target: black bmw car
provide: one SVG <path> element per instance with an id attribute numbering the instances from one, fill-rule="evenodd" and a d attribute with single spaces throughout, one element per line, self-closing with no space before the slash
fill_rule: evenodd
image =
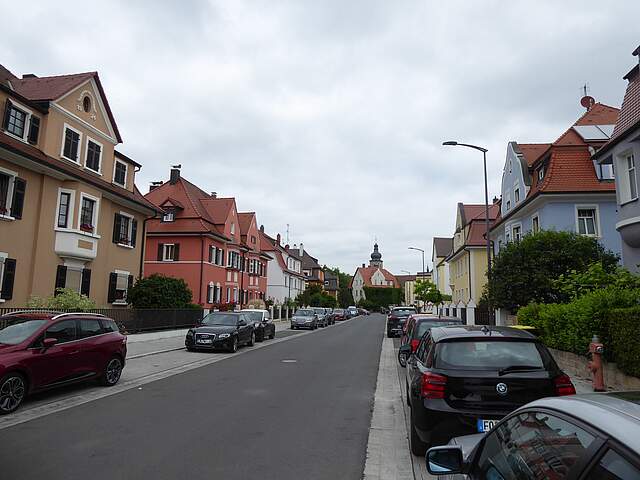
<path id="1" fill-rule="evenodd" d="M 201 323 L 188 331 L 185 340 L 185 345 L 188 351 L 193 351 L 198 349 L 209 350 L 226 350 L 230 352 L 236 352 L 239 346 L 244 345 L 253 346 L 255 342 L 256 336 L 253 322 L 243 313 L 237 312 L 213 312 L 204 317 Z"/>

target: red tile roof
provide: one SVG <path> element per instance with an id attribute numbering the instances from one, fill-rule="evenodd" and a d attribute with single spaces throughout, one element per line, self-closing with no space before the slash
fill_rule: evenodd
<path id="1" fill-rule="evenodd" d="M 548 143 L 536 144 L 524 144 L 518 143 L 517 145 L 524 157 L 529 167 L 531 167 L 549 148 L 552 145 Z"/>
<path id="2" fill-rule="evenodd" d="M 240 231 L 241 235 L 247 235 L 247 234 L 252 222 L 252 219 L 256 217 L 255 212 L 242 212 L 238 214 L 238 219 Z"/>
<path id="3" fill-rule="evenodd" d="M 464 225 L 466 225 L 474 220 L 480 219 L 484 220 L 486 216 L 484 204 L 461 204 L 463 209 L 463 219 Z M 489 216 L 490 220 L 494 220 L 498 214 L 499 210 L 495 204 L 491 204 L 493 205 L 489 205 Z"/>
<path id="4" fill-rule="evenodd" d="M 625 93 L 619 118 L 613 133 L 612 138 L 618 138 L 631 128 L 640 123 L 640 67 L 636 66 L 626 77 L 629 82 Z"/>
<path id="5" fill-rule="evenodd" d="M 612 125 L 616 124 L 620 110 L 617 108 L 600 103 L 595 103 L 592 108 L 583 114 L 574 124 L 575 126 L 592 125 Z"/>
<path id="6" fill-rule="evenodd" d="M 399 288 L 399 283 L 395 276 L 385 269 L 378 267 L 357 267 L 356 274 L 360 272 L 364 282 L 365 286 L 371 287 L 382 288 L 388 288 L 388 286 L 373 285 L 371 279 L 375 272 L 379 270 L 384 276 L 385 280 L 393 282 L 393 287 Z"/>

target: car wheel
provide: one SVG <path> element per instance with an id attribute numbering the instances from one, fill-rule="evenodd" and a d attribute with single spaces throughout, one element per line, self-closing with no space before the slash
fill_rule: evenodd
<path id="1" fill-rule="evenodd" d="M 269 335 L 269 339 L 274 339 L 275 337 L 275 328 L 272 333 Z"/>
<path id="2" fill-rule="evenodd" d="M 412 414 L 410 424 L 410 444 L 411 450 L 413 454 L 420 457 L 424 457 L 430 445 L 421 440 L 418 435 L 414 423 L 413 416 Z"/>
<path id="3" fill-rule="evenodd" d="M 237 336 L 234 336 L 230 347 L 228 348 L 229 352 L 233 353 L 237 352 L 238 348 L 238 340 Z"/>
<path id="4" fill-rule="evenodd" d="M 263 342 L 265 339 L 265 334 L 263 330 L 262 334 L 256 335 L 256 341 L 259 342 Z"/>
<path id="5" fill-rule="evenodd" d="M 196 351 L 196 349 L 194 347 L 188 346 L 186 347 L 187 351 L 192 352 Z"/>
<path id="6" fill-rule="evenodd" d="M 389 338 L 393 338 L 394 335 L 391 333 L 393 332 L 387 331 L 387 337 Z"/>
<path id="7" fill-rule="evenodd" d="M 0 414 L 8 414 L 19 408 L 26 395 L 26 382 L 24 377 L 18 373 L 9 373 L 0 380 Z"/>
<path id="8" fill-rule="evenodd" d="M 253 333 L 252 331 L 250 339 L 247 345 L 251 347 L 254 346 L 256 340 L 256 336 L 254 331 Z"/>
<path id="9" fill-rule="evenodd" d="M 123 361 L 118 357 L 114 357 L 109 360 L 106 366 L 102 376 L 101 381 L 102 385 L 107 386 L 114 386 L 120 379 L 123 367 Z"/>

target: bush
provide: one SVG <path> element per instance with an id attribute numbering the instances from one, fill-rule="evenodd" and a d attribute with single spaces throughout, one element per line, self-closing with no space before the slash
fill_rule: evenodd
<path id="1" fill-rule="evenodd" d="M 136 308 L 180 309 L 185 308 L 190 308 L 192 300 L 192 293 L 185 281 L 180 278 L 175 278 L 157 274 L 151 276 L 139 279 L 130 289 L 127 294 L 127 301 Z"/>
<path id="2" fill-rule="evenodd" d="M 640 307 L 634 307 L 623 309 L 615 309 L 609 312 L 607 316 L 609 344 L 605 343 L 605 353 L 608 349 L 612 351 L 612 357 L 621 371 L 633 376 L 640 377 Z"/>
<path id="3" fill-rule="evenodd" d="M 386 307 L 390 305 L 397 305 L 401 303 L 404 298 L 403 291 L 399 288 L 364 287 L 365 297 L 368 300 L 378 309 L 382 307 Z"/>
<path id="4" fill-rule="evenodd" d="M 96 304 L 86 296 L 79 293 L 72 289 L 66 288 L 58 288 L 55 296 L 50 296 L 45 299 L 35 296 L 31 296 L 27 303 L 27 308 L 47 308 L 57 310 L 90 310 L 96 308 Z"/>

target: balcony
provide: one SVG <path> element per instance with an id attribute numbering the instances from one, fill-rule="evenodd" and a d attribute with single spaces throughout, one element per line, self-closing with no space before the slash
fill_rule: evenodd
<path id="1" fill-rule="evenodd" d="M 636 217 L 624 220 L 617 223 L 616 227 L 620 234 L 624 242 L 631 247 L 636 248 L 640 248 L 640 217 Z"/>
<path id="2" fill-rule="evenodd" d="M 78 231 L 58 229 L 56 229 L 55 238 L 55 253 L 61 257 L 66 258 L 75 258 L 89 261 L 96 258 L 98 245 L 99 236 L 94 235 Z"/>

